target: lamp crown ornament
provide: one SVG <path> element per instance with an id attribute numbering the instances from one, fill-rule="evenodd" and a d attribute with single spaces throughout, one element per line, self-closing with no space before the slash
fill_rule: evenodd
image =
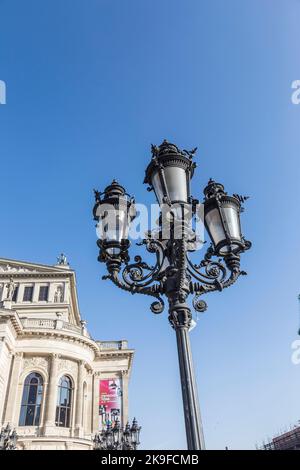
<path id="1" fill-rule="evenodd" d="M 194 156 L 197 150 L 197 147 L 196 147 L 189 151 L 185 149 L 181 150 L 180 150 L 178 146 L 164 139 L 162 143 L 158 146 L 151 144 L 151 148 L 152 158 L 155 159 L 160 157 L 164 155 L 171 155 L 169 154 L 189 156 L 191 159 Z"/>
<path id="2" fill-rule="evenodd" d="M 111 197 L 119 195 L 124 196 L 126 192 L 123 186 L 122 186 L 118 183 L 116 179 L 113 179 L 112 183 L 108 186 L 105 188 L 104 193 L 106 197 Z"/>
<path id="3" fill-rule="evenodd" d="M 206 199 L 213 197 L 217 197 L 219 195 L 223 195 L 227 194 L 224 190 L 224 185 L 220 184 L 221 183 L 216 183 L 216 181 L 211 178 L 210 178 L 207 185 L 204 189 L 204 192 L 203 190 Z"/>

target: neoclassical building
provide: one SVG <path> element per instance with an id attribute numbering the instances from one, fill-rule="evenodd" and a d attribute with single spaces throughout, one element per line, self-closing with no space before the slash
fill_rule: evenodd
<path id="1" fill-rule="evenodd" d="M 124 424 L 128 418 L 128 383 L 134 351 L 128 348 L 127 341 L 97 341 L 92 339 L 80 314 L 77 297 L 75 272 L 70 268 L 64 256 L 61 256 L 55 266 L 51 266 L 11 260 L 0 258 L 0 426 L 8 424 L 15 427 L 19 437 L 18 448 L 23 450 L 56 449 L 92 449 L 92 437 L 104 424 L 117 418 Z"/>

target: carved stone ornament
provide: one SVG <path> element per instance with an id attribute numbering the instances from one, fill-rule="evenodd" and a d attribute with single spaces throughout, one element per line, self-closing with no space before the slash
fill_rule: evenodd
<path id="1" fill-rule="evenodd" d="M 63 285 L 58 285 L 56 288 L 54 295 L 54 302 L 57 303 L 62 303 L 64 299 L 64 292 Z"/>
<path id="2" fill-rule="evenodd" d="M 0 265 L 0 273 L 7 273 L 5 272 L 14 273 L 33 273 L 38 272 L 35 270 L 26 268 L 23 266 L 13 266 L 8 264 L 6 265 Z"/>
<path id="3" fill-rule="evenodd" d="M 31 357 L 29 358 L 25 358 L 24 361 L 24 368 L 30 368 L 39 367 L 48 370 L 49 360 L 47 357 Z"/>
<path id="4" fill-rule="evenodd" d="M 6 299 L 4 300 L 12 301 L 14 292 L 15 290 L 15 284 L 12 276 L 9 281 L 6 285 L 5 288 L 6 286 L 7 291 L 6 295 Z"/>
<path id="5" fill-rule="evenodd" d="M 64 370 L 68 371 L 73 374 L 76 374 L 77 372 L 78 367 L 76 362 L 66 359 L 61 359 L 58 365 L 58 371 Z"/>

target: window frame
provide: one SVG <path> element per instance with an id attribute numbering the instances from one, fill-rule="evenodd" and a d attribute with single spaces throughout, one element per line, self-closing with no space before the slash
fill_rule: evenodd
<path id="1" fill-rule="evenodd" d="M 44 378 L 40 372 L 32 371 L 26 375 L 23 383 L 23 387 L 18 425 L 24 427 L 39 427 L 41 423 L 42 410 L 44 399 Z M 30 403 L 30 396 L 32 392 L 35 397 L 35 401 Z M 28 422 L 28 420 L 32 411 L 33 411 L 33 417 L 32 422 Z M 37 379 L 37 383 L 32 383 L 32 379 Z"/>
<path id="2" fill-rule="evenodd" d="M 34 285 L 26 285 L 24 286 L 23 297 L 23 302 L 27 302 L 29 303 L 33 301 L 34 289 Z M 25 298 L 25 294 L 27 289 L 31 289 L 31 297 L 32 298 L 28 299 Z"/>
<path id="3" fill-rule="evenodd" d="M 46 285 L 47 284 L 39 286 L 39 290 L 38 301 L 41 302 L 48 302 L 49 298 L 49 286 L 48 284 Z M 44 289 L 46 290 L 46 298 L 41 298 L 41 293 L 43 288 Z"/>
<path id="4" fill-rule="evenodd" d="M 55 426 L 65 428 L 67 429 L 72 427 L 72 413 L 74 393 L 74 383 L 72 378 L 69 374 L 65 374 L 60 377 L 58 382 L 57 393 L 57 402 L 55 416 Z M 69 404 L 65 405 L 61 404 L 62 400 L 62 391 L 64 394 L 67 389 L 67 391 L 69 400 L 68 401 Z M 69 387 L 63 387 L 62 383 L 65 379 L 69 380 Z M 64 421 L 62 421 L 62 412 L 64 415 Z"/>

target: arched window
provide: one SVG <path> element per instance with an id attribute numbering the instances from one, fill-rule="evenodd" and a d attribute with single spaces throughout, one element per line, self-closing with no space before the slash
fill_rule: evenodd
<path id="1" fill-rule="evenodd" d="M 58 388 L 58 394 L 56 414 L 56 426 L 63 427 L 70 427 L 71 406 L 72 400 L 72 383 L 71 379 L 67 376 L 63 376 L 60 380 Z"/>
<path id="2" fill-rule="evenodd" d="M 20 416 L 19 422 L 19 426 L 39 426 L 40 420 L 40 416 L 41 406 L 43 394 L 43 380 L 41 375 L 37 373 L 33 372 L 26 377 L 24 384 Z"/>

